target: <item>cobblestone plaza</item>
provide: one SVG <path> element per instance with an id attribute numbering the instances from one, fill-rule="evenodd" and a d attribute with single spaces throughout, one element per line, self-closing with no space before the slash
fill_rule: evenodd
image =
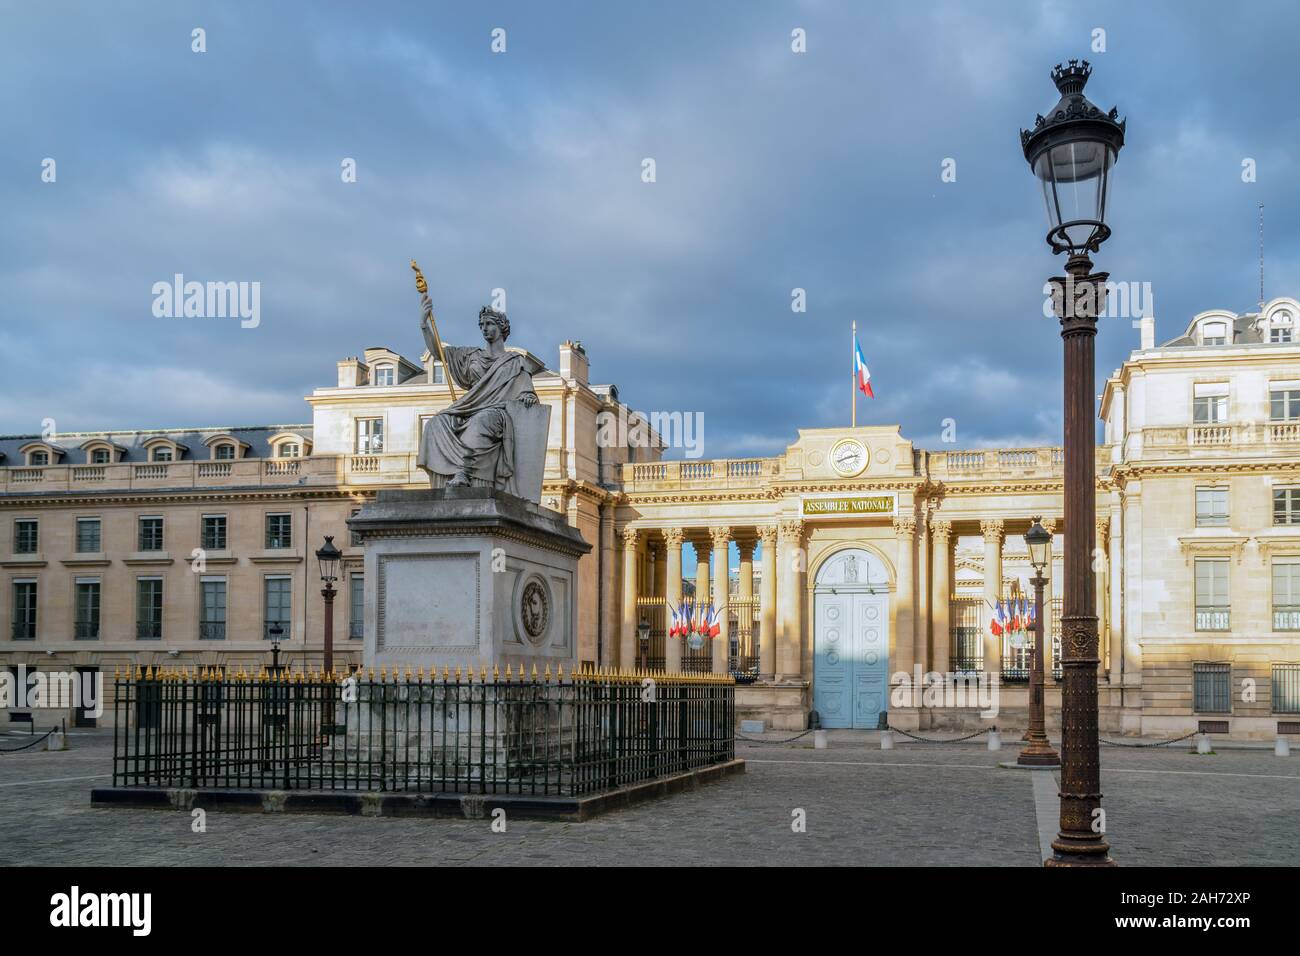
<path id="1" fill-rule="evenodd" d="M 89 790 L 110 780 L 112 732 L 97 731 L 72 736 L 69 752 L 18 752 L 0 757 L 0 865 L 127 866 L 223 865 L 310 866 L 403 865 L 835 865 L 1038 866 L 1043 857 L 1040 833 L 1055 834 L 1056 775 L 998 768 L 1016 749 L 989 752 L 980 742 L 957 744 L 906 744 L 882 753 L 876 733 L 832 732 L 828 750 L 813 750 L 810 736 L 788 743 L 738 741 L 737 754 L 747 761 L 747 773 L 693 791 L 578 823 L 508 821 L 506 833 L 493 832 L 491 822 L 212 812 L 206 815 L 206 832 L 193 832 L 191 815 L 179 811 L 91 808 Z M 1262 749 L 1227 749 L 1201 757 L 1178 747 L 1102 749 L 1102 766 L 1108 834 L 1115 858 L 1125 866 L 1159 865 L 1244 867 L 1300 864 L 1300 762 Z M 798 810 L 804 811 L 805 833 L 792 827 Z M 13 749 L 22 737 L 6 736 L 2 746 Z"/>

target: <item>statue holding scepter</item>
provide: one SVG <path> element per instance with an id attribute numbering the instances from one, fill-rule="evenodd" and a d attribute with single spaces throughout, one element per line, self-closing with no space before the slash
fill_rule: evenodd
<path id="1" fill-rule="evenodd" d="M 429 474 L 435 487 L 440 476 L 448 487 L 486 486 L 524 497 L 535 497 L 535 493 L 521 495 L 516 482 L 516 409 L 530 409 L 538 403 L 531 377 L 520 354 L 506 350 L 505 343 L 511 331 L 507 315 L 487 307 L 480 310 L 478 323 L 486 347 L 444 346 L 438 335 L 423 276 L 412 259 L 424 308 L 421 327 L 431 355 L 436 355 L 443 364 L 453 400 L 450 405 L 427 420 L 422 433 L 417 464 Z M 458 383 L 466 390 L 457 398 L 454 383 Z"/>

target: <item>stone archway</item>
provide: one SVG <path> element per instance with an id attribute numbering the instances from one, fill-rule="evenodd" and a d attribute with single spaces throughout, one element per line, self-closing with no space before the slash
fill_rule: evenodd
<path id="1" fill-rule="evenodd" d="M 887 570 L 879 557 L 865 548 L 848 547 L 834 553 L 822 563 L 816 574 L 813 598 L 813 705 L 825 728 L 875 729 L 888 710 L 889 586 Z"/>

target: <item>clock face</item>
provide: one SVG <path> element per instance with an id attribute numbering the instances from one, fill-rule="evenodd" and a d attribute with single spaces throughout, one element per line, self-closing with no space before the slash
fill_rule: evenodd
<path id="1" fill-rule="evenodd" d="M 835 444 L 830 451 L 830 463 L 836 473 L 844 477 L 852 477 L 861 473 L 866 467 L 868 460 L 867 450 L 857 439 L 843 439 Z"/>

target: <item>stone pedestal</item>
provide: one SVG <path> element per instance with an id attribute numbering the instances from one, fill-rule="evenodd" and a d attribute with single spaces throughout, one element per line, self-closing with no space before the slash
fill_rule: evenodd
<path id="1" fill-rule="evenodd" d="M 426 491 L 383 491 L 347 523 L 364 543 L 365 664 L 370 667 L 452 668 L 490 664 L 544 668 L 561 664 L 570 671 L 576 659 L 576 578 L 578 558 L 591 549 L 578 532 L 556 513 L 525 500 L 487 488 L 446 488 Z"/>

